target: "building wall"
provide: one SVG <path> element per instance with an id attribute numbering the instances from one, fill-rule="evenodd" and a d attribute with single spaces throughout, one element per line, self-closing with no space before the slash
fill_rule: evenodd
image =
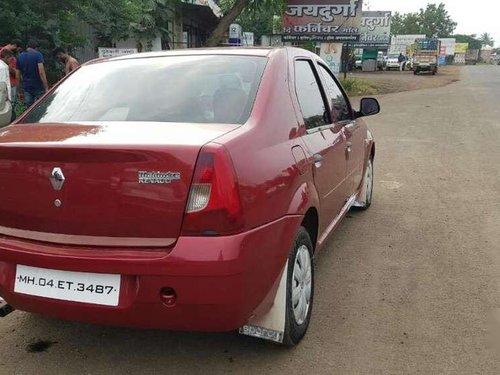
<path id="1" fill-rule="evenodd" d="M 170 12 L 170 18 L 165 26 L 170 33 L 169 38 L 162 39 L 158 37 L 150 41 L 142 40 L 138 40 L 131 38 L 124 40 L 116 40 L 113 47 L 120 48 L 137 48 L 140 52 L 142 47 L 142 52 L 147 51 L 157 51 L 169 49 L 178 49 L 200 47 L 203 41 L 207 36 L 207 31 L 194 19 L 189 18 L 181 12 L 180 7 L 176 9 L 172 6 Z M 86 62 L 98 57 L 97 51 L 98 47 L 105 47 L 99 45 L 95 38 L 93 28 L 85 23 L 75 25 L 76 30 L 81 34 L 87 37 L 88 42 L 84 47 L 78 48 L 72 51 L 76 58 L 81 62 Z"/>

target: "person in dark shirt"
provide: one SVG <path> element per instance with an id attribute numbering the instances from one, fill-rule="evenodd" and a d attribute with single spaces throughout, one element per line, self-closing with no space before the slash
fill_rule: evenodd
<path id="1" fill-rule="evenodd" d="M 34 102 L 43 96 L 48 90 L 48 85 L 44 65 L 43 55 L 37 50 L 38 44 L 35 40 L 30 40 L 27 45 L 27 49 L 18 56 L 16 64 L 16 76 L 19 96 L 25 103 L 27 107 L 31 106 Z"/>

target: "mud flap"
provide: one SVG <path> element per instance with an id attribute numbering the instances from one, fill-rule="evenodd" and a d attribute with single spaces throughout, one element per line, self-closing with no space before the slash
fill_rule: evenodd
<path id="1" fill-rule="evenodd" d="M 361 208 L 366 206 L 366 192 L 367 186 L 365 182 L 366 178 L 366 171 L 362 182 L 362 187 L 357 196 L 356 197 L 355 201 L 353 202 L 352 207 L 359 207 Z"/>
<path id="2" fill-rule="evenodd" d="M 283 343 L 286 317 L 286 299 L 288 267 L 288 260 L 282 272 L 280 282 L 271 308 L 265 315 L 252 317 L 246 325 L 242 326 L 239 330 L 240 334 L 254 337 L 272 341 L 279 343 Z"/>

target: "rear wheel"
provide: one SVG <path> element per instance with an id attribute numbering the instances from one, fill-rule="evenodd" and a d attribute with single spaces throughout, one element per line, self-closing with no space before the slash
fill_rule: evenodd
<path id="1" fill-rule="evenodd" d="M 286 313 L 285 330 L 283 344 L 290 346 L 297 345 L 305 335 L 307 331 L 311 317 L 314 292 L 314 273 L 312 260 L 313 250 L 312 243 L 309 235 L 304 227 L 300 227 L 295 238 L 292 251 L 289 256 L 288 263 L 287 288 L 286 297 Z"/>
<path id="2" fill-rule="evenodd" d="M 364 203 L 354 207 L 359 210 L 366 210 L 370 207 L 372 202 L 373 186 L 373 163 L 372 159 L 369 159 L 367 165 L 363 181 L 365 194 L 364 199 Z"/>

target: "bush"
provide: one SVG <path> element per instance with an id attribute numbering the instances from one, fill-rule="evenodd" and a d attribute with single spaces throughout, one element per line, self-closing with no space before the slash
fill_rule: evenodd
<path id="1" fill-rule="evenodd" d="M 358 78 L 348 78 L 344 79 L 339 80 L 349 96 L 357 96 L 374 95 L 378 93 L 378 91 L 374 84 L 364 79 Z"/>

